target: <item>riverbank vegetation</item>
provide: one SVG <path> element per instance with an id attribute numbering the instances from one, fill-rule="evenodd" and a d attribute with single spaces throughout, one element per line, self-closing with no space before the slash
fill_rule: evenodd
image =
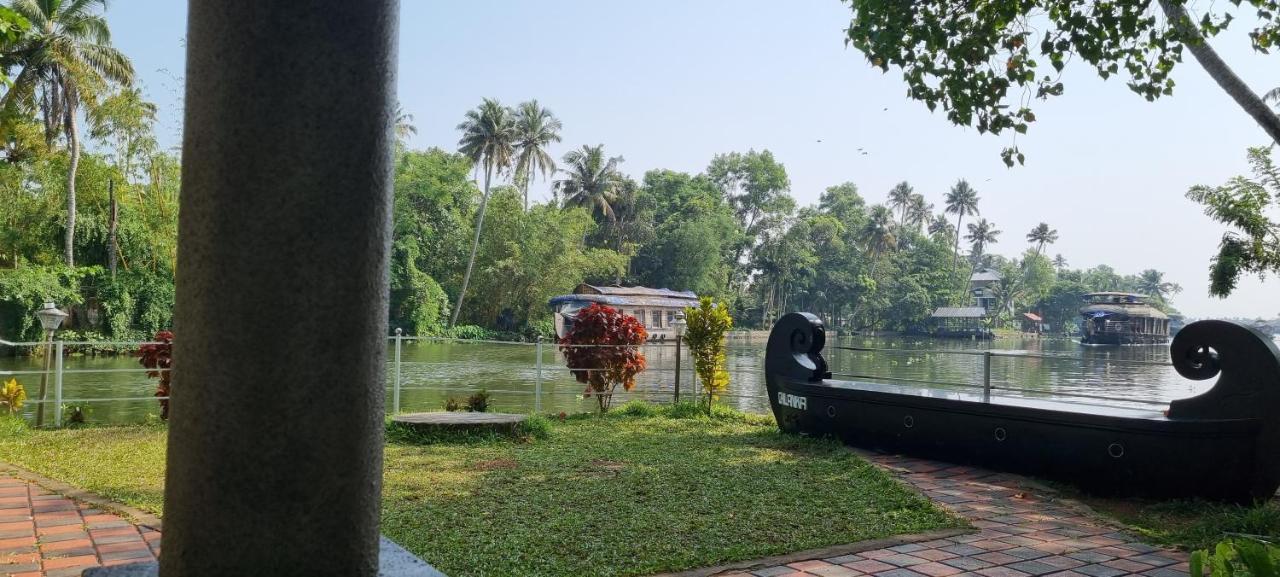
<path id="1" fill-rule="evenodd" d="M 1011 325 L 1021 312 L 1038 311 L 1056 328 L 1071 327 L 1079 294 L 1092 290 L 1138 290 L 1165 299 L 1168 295 L 1143 283 L 1155 270 L 1126 278 L 1104 265 L 1075 271 L 1046 253 L 1058 236 L 1048 223 L 1037 225 L 1010 259 L 992 252 L 1009 245 L 1009 235 L 981 214 L 980 192 L 962 178 L 949 190 L 917 191 L 906 181 L 885 192 L 882 204 L 868 200 L 853 182 L 836 184 L 819 193 L 815 206 L 797 206 L 784 163 L 766 149 L 714 155 L 699 174 L 659 169 L 628 175 L 624 156 L 602 144 L 565 143 L 568 153 L 555 153 L 563 123 L 551 109 L 534 99 L 511 106 L 486 98 L 472 111 L 459 111 L 458 150 L 412 150 L 404 143 L 415 131 L 412 115 L 400 110 L 395 131 L 402 140 L 394 160 L 394 204 L 390 288 L 390 323 L 408 334 L 527 340 L 552 333 L 547 298 L 571 291 L 578 282 L 631 284 L 693 291 L 725 302 L 739 328 L 763 328 L 784 311 L 807 310 L 822 314 L 832 326 L 863 330 L 919 330 L 936 307 L 971 305 L 966 283 L 972 269 L 997 268 L 1005 277 L 997 326 Z M 0 127 L 7 142 L 0 169 L 0 338 L 35 341 L 40 335 L 31 312 L 46 300 L 54 300 L 72 313 L 61 334 L 69 340 L 141 340 L 171 327 L 181 161 L 176 151 L 163 149 L 156 137 L 156 108 L 134 84 L 127 57 L 111 48 L 99 2 L 83 2 L 74 14 L 50 15 L 5 13 L 6 17 L 42 22 L 41 27 L 11 27 L 0 39 L 0 49 L 13 83 L 4 90 Z M 57 41 L 81 51 L 55 63 L 38 47 Z M 551 197 L 541 202 L 529 195 L 533 182 L 550 183 Z M 79 67 L 89 53 L 111 56 L 109 61 Z M 35 82 L 27 71 L 66 70 L 38 77 L 63 79 Z M 90 22 L 104 34 L 88 35 L 79 21 Z"/>
<path id="2" fill-rule="evenodd" d="M 691 404 L 670 407 L 629 403 L 605 416 L 583 415 L 552 421 L 544 437 L 519 441 L 488 439 L 450 440 L 424 445 L 394 439 L 385 447 L 382 532 L 449 575 L 531 576 L 640 575 L 705 566 L 893 535 L 959 526 L 963 524 L 838 444 L 781 434 L 770 420 L 717 407 L 712 418 Z M 165 429 L 163 425 L 42 431 L 19 429 L 0 436 L 0 459 L 162 516 Z"/>

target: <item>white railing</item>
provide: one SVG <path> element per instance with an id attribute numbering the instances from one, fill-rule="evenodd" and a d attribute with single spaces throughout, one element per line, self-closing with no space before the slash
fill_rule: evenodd
<path id="1" fill-rule="evenodd" d="M 1160 405 L 1168 401 L 1090 394 L 1067 391 L 992 385 L 991 359 L 996 357 L 1041 359 L 1069 362 L 1171 366 L 1166 362 L 983 350 L 875 348 L 833 345 L 829 347 L 828 361 L 834 377 L 911 384 L 926 387 L 947 387 L 981 389 L 984 398 L 989 402 L 993 391 L 1115 402 Z M 458 391 L 476 392 L 476 388 L 457 387 L 446 384 L 428 385 L 406 384 L 402 349 L 406 342 L 430 342 L 466 344 L 491 344 L 531 348 L 534 356 L 532 365 L 470 363 L 467 368 L 482 370 L 521 371 L 532 369 L 533 390 L 514 388 L 487 390 L 491 393 L 533 396 L 533 412 L 542 412 L 544 396 L 569 395 L 583 397 L 583 391 L 544 390 L 545 372 L 602 370 L 544 365 L 547 344 L 541 337 L 533 342 L 478 340 L 404 335 L 401 329 L 388 337 L 391 348 L 388 363 L 391 413 L 396 414 L 402 411 L 402 392 L 407 390 Z M 12 376 L 41 376 L 44 382 L 52 381 L 52 398 L 33 399 L 28 386 L 28 403 L 38 407 L 53 405 L 53 426 L 63 425 L 63 404 L 68 403 L 87 404 L 91 403 L 157 401 L 169 398 L 151 395 L 143 397 L 122 396 L 66 398 L 64 382 L 66 375 L 163 372 L 170 369 L 126 368 L 66 368 L 64 362 L 68 346 L 108 346 L 134 349 L 154 342 L 114 342 L 102 343 L 71 341 L 37 342 L 13 342 L 0 339 L 0 346 L 26 348 L 47 347 L 47 370 L 0 370 L 0 380 Z M 927 355 L 934 354 L 982 357 L 981 384 L 917 379 L 893 376 L 839 372 L 836 366 L 840 356 L 835 351 L 898 355 Z M 668 342 L 650 342 L 638 346 L 643 349 L 675 348 L 674 366 L 649 366 L 643 372 L 670 375 L 671 379 L 660 383 L 657 390 L 645 388 L 613 393 L 618 399 L 640 395 L 651 397 L 656 392 L 678 402 L 682 393 L 682 384 L 690 384 L 695 399 L 699 394 L 699 386 L 691 361 L 679 338 Z M 717 396 L 728 398 L 764 400 L 768 397 L 762 391 L 754 393 L 724 392 Z M 573 345 L 577 347 L 607 347 L 632 345 Z M 748 347 L 763 352 L 763 343 Z M 551 344 L 551 351 L 559 350 L 561 345 Z M 741 350 L 749 346 L 741 345 L 729 348 Z"/>

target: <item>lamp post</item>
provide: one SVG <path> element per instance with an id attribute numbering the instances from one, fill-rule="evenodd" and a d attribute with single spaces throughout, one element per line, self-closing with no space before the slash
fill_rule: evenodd
<path id="1" fill-rule="evenodd" d="M 41 375 L 39 394 L 40 401 L 36 409 L 36 427 L 43 426 L 47 389 L 48 376 L 52 354 L 52 347 L 53 335 L 68 315 L 57 308 L 53 302 L 45 302 L 42 308 L 35 313 L 45 333 L 45 363 L 44 370 Z"/>
<path id="2" fill-rule="evenodd" d="M 686 325 L 686 317 L 684 311 L 677 311 L 674 316 L 673 326 L 676 334 L 675 343 L 675 370 L 674 393 L 674 402 L 678 403 L 680 398 L 681 378 L 681 351 L 682 339 Z"/>

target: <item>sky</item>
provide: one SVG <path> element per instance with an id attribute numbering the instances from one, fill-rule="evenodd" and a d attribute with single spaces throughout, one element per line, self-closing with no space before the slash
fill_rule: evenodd
<path id="1" fill-rule="evenodd" d="M 1068 66 L 1064 96 L 1032 104 L 1038 120 L 1015 144 L 1027 155 L 1026 166 L 1007 169 L 998 151 L 1014 143 L 1010 135 L 980 135 L 907 98 L 900 74 L 871 68 L 861 53 L 845 47 L 842 32 L 851 14 L 838 0 L 649 0 L 624 3 L 583 0 L 403 1 L 399 45 L 399 100 L 419 131 L 410 146 L 456 149 L 462 115 L 488 96 L 510 105 L 535 98 L 563 120 L 563 141 L 551 151 L 558 158 L 572 148 L 603 143 L 608 154 L 624 156 L 623 170 L 639 180 L 648 169 L 702 172 L 715 154 L 768 148 L 786 167 L 798 205 L 815 204 L 825 187 L 852 181 L 869 202 L 882 202 L 893 184 L 905 180 L 937 207 L 956 179 L 966 178 L 980 194 L 980 213 L 1004 233 L 990 251 L 1014 258 L 1029 246 L 1024 235 L 1042 220 L 1058 230 L 1061 239 L 1045 251 L 1065 256 L 1072 268 L 1108 264 L 1124 275 L 1155 267 L 1184 288 L 1172 303 L 1192 318 L 1280 316 L 1280 280 L 1248 278 L 1227 300 L 1208 296 L 1208 266 L 1224 230 L 1183 195 L 1194 184 L 1218 185 L 1247 172 L 1246 148 L 1269 143 L 1267 135 L 1189 58 L 1174 71 L 1175 95 L 1150 104 L 1117 80 L 1104 81 L 1088 66 Z M 160 107 L 160 141 L 175 148 L 180 142 L 186 1 L 130 0 L 111 3 L 107 14 L 117 46 L 131 57 L 146 92 Z M 1212 42 L 1227 63 L 1259 93 L 1280 85 L 1279 55 L 1254 54 L 1243 32 L 1251 17 L 1241 14 L 1235 28 Z M 539 180 L 530 191 L 537 199 L 549 196 L 547 184 Z"/>

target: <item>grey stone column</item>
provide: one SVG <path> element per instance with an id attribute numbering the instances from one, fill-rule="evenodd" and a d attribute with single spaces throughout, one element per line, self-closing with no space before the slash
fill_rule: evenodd
<path id="1" fill-rule="evenodd" d="M 391 154 L 398 4 L 396 0 L 191 0 L 189 22 L 172 407 L 170 422 L 161 574 L 165 577 L 249 575 L 377 575 L 391 195 Z"/>

